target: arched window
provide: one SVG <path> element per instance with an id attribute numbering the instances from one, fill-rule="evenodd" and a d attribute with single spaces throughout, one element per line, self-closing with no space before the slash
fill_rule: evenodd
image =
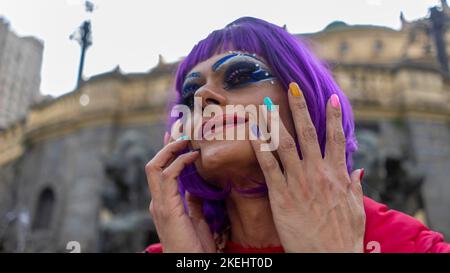
<path id="1" fill-rule="evenodd" d="M 40 230 L 49 229 L 51 224 L 53 214 L 55 199 L 54 191 L 50 188 L 45 188 L 40 194 L 37 203 L 33 222 L 32 229 L 35 230 Z"/>

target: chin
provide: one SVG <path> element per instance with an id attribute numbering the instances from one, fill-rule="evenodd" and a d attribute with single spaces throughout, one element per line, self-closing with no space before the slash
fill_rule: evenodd
<path id="1" fill-rule="evenodd" d="M 221 182 L 226 182 L 231 175 L 236 176 L 245 175 L 250 166 L 256 162 L 256 158 L 252 147 L 249 141 L 245 140 L 228 141 L 226 140 L 220 141 L 215 140 L 211 141 L 203 141 L 196 146 L 200 147 L 201 158 L 195 162 L 196 168 L 201 177 L 210 183 L 216 185 Z"/>

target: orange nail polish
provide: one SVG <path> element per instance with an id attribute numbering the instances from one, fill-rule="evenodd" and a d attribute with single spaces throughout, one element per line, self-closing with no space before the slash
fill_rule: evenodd
<path id="1" fill-rule="evenodd" d="M 293 82 L 289 84 L 289 89 L 291 93 L 294 97 L 300 97 L 302 94 L 298 85 L 296 84 L 298 83 Z"/>

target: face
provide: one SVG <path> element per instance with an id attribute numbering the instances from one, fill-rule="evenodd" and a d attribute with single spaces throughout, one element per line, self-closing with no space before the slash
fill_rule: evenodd
<path id="1" fill-rule="evenodd" d="M 280 117 L 289 131 L 293 136 L 294 129 L 287 98 L 286 92 L 275 77 L 271 69 L 261 57 L 242 52 L 216 54 L 207 60 L 196 65 L 186 76 L 182 90 L 183 103 L 190 108 L 194 108 L 194 98 L 201 103 L 202 108 L 209 106 L 220 107 L 226 114 L 225 107 L 240 105 L 245 106 L 254 105 L 258 108 L 263 102 L 265 97 L 269 97 L 275 105 L 279 105 L 279 111 Z M 253 177 L 257 174 L 261 173 L 251 145 L 248 139 L 249 128 L 248 115 L 244 114 L 233 114 L 233 118 L 214 115 L 210 118 L 203 117 L 201 121 L 197 120 L 200 116 L 192 115 L 187 122 L 191 122 L 192 134 L 196 131 L 204 132 L 202 140 L 191 140 L 191 148 L 200 148 L 200 158 L 195 162 L 198 173 L 208 182 L 221 186 L 229 180 L 236 181 L 243 181 L 239 178 L 252 178 L 261 180 L 263 177 Z M 225 140 L 227 133 L 231 128 L 237 137 L 237 131 L 243 129 L 247 132 L 243 140 Z M 209 133 L 204 133 L 209 125 Z M 218 136 L 222 136 L 223 140 L 217 140 Z M 244 188 L 249 185 L 239 185 L 239 187 Z M 174 127 L 178 126 L 182 123 L 176 123 Z M 217 120 L 221 121 L 218 127 Z"/>

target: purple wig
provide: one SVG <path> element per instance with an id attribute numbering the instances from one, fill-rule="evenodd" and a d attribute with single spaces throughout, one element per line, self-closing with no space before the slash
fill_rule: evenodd
<path id="1" fill-rule="evenodd" d="M 341 103 L 343 128 L 346 138 L 346 161 L 349 174 L 352 166 L 351 156 L 357 147 L 354 132 L 354 123 L 352 110 L 349 102 L 334 80 L 329 70 L 321 61 L 317 59 L 298 37 L 291 35 L 283 28 L 260 19 L 248 17 L 242 17 L 229 24 L 225 28 L 214 31 L 205 39 L 200 41 L 192 50 L 179 66 L 176 75 L 175 87 L 177 95 L 176 103 L 180 103 L 182 86 L 186 75 L 193 67 L 215 55 L 231 50 L 243 51 L 256 54 L 264 58 L 285 91 L 290 82 L 297 82 L 301 89 L 306 100 L 311 118 L 317 132 L 318 139 L 323 155 L 325 150 L 326 134 L 326 104 L 331 94 L 337 94 Z M 224 200 L 228 195 L 231 188 L 223 189 L 217 189 L 205 182 L 197 172 L 193 164 L 183 170 L 179 178 L 180 191 L 183 197 L 186 190 L 193 195 L 203 199 L 203 211 L 210 227 L 213 232 L 222 232 L 229 223 Z M 169 127 L 173 124 L 176 118 L 169 118 Z"/>

